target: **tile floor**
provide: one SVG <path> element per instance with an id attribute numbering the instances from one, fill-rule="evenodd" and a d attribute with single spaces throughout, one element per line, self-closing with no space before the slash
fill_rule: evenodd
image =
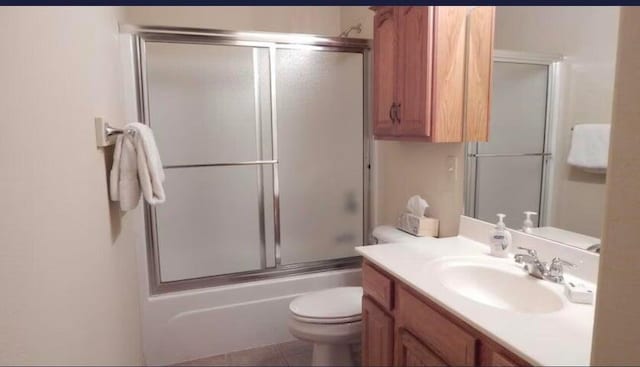
<path id="1" fill-rule="evenodd" d="M 310 343 L 302 341 L 293 341 L 280 344 L 271 345 L 252 349 L 224 354 L 181 363 L 177 366 L 311 366 L 312 346 Z M 354 359 L 359 362 L 360 347 L 353 347 Z"/>

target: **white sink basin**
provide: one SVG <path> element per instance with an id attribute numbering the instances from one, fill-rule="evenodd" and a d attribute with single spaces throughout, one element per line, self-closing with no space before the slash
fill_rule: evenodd
<path id="1" fill-rule="evenodd" d="M 428 270 L 431 276 L 435 276 L 445 287 L 454 292 L 473 301 L 497 308 L 524 313 L 540 314 L 558 311 L 564 307 L 563 299 L 558 285 L 531 277 L 521 268 L 507 260 L 497 259 L 486 257 L 453 257 L 439 259 L 430 263 Z"/>

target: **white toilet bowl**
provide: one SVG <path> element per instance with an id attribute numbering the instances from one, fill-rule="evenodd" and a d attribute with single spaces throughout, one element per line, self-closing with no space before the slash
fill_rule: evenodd
<path id="1" fill-rule="evenodd" d="M 298 297 L 290 303 L 290 316 L 288 324 L 290 332 L 298 338 L 313 343 L 313 349 L 312 366 L 353 366 L 352 345 L 360 343 L 361 335 L 361 309 L 362 287 L 339 287 L 311 293 Z"/>

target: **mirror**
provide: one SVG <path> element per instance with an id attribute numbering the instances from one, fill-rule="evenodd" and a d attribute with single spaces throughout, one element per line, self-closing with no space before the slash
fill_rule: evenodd
<path id="1" fill-rule="evenodd" d="M 506 214 L 505 222 L 509 228 L 521 230 L 525 227 L 526 211 L 531 212 L 531 228 L 524 229 L 529 233 L 595 252 L 599 251 L 606 184 L 606 169 L 592 169 L 606 164 L 608 148 L 608 128 L 611 118 L 617 37 L 617 9 L 580 9 L 584 14 L 571 14 L 573 18 L 585 17 L 611 28 L 593 37 L 595 30 L 580 22 L 563 24 L 568 18 L 563 9 L 544 7 L 540 9 L 497 7 L 495 44 L 489 142 L 467 143 L 466 156 L 465 211 L 467 215 L 493 223 L 497 222 L 497 212 Z M 545 27 L 527 21 L 519 23 L 518 19 L 544 19 Z"/>

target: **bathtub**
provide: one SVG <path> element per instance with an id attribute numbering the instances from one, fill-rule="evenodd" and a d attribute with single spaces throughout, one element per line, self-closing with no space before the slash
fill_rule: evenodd
<path id="1" fill-rule="evenodd" d="M 139 273 L 141 280 L 141 301 L 143 345 L 145 360 L 148 365 L 167 365 L 224 353 L 294 340 L 287 327 L 288 305 L 291 300 L 300 294 L 332 287 L 361 285 L 361 269 L 346 269 L 321 272 L 207 288 L 154 295 L 150 295 L 149 290 L 146 263 L 146 252 L 143 244 L 138 252 Z"/>

